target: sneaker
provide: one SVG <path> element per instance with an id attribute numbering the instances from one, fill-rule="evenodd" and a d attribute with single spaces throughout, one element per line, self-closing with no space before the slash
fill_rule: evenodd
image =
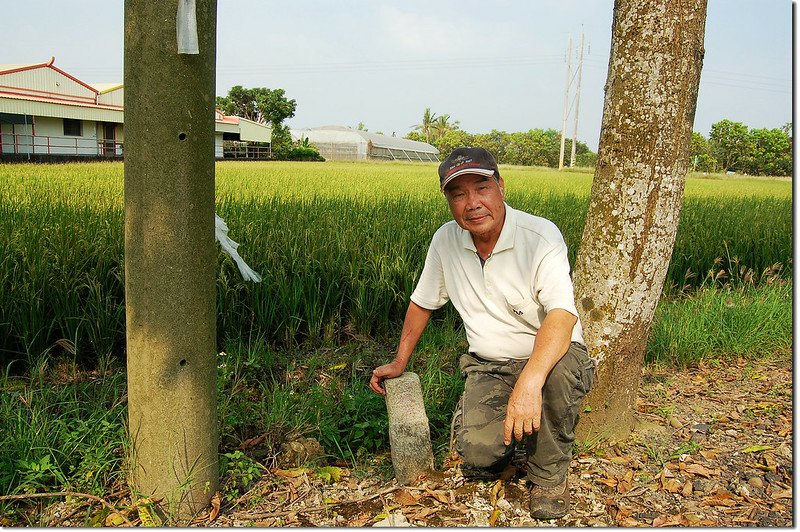
<path id="1" fill-rule="evenodd" d="M 530 488 L 530 512 L 532 518 L 539 519 L 554 519 L 562 517 L 566 514 L 569 508 L 570 496 L 568 482 L 566 477 L 563 482 L 557 486 L 550 488 L 539 486 L 535 484 Z"/>

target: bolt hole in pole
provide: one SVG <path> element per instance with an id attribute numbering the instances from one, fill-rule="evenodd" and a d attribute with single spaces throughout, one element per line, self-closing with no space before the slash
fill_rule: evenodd
<path id="1" fill-rule="evenodd" d="M 184 132 L 180 132 L 178 136 L 179 141 L 184 141 L 187 139 L 188 135 Z"/>
<path id="2" fill-rule="evenodd" d="M 183 360 L 180 360 L 179 364 L 181 367 L 185 367 L 187 364 L 188 363 L 186 359 L 181 359 Z"/>

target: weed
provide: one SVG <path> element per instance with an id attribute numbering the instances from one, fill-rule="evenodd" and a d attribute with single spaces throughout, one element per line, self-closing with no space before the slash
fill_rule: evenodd
<path id="1" fill-rule="evenodd" d="M 220 461 L 220 470 L 221 476 L 225 479 L 223 487 L 224 495 L 225 499 L 229 501 L 235 501 L 256 481 L 261 478 L 263 472 L 266 468 L 245 455 L 242 451 L 237 450 L 232 452 L 222 454 Z"/>
<path id="2" fill-rule="evenodd" d="M 654 412 L 667 420 L 673 416 L 675 412 L 675 405 L 666 405 L 658 407 Z"/>
<path id="3" fill-rule="evenodd" d="M 649 442 L 644 442 L 645 453 L 649 460 L 657 464 L 658 466 L 663 468 L 668 461 L 667 459 L 665 450 L 660 446 L 656 444 L 651 445 Z"/>
<path id="4" fill-rule="evenodd" d="M 669 455 L 669 460 L 673 460 L 678 458 L 684 455 L 690 455 L 694 454 L 699 451 L 703 447 L 700 443 L 694 440 L 690 440 L 683 443 L 677 448 Z"/>
<path id="5" fill-rule="evenodd" d="M 596 435 L 589 435 L 586 439 L 580 440 L 576 439 L 573 445 L 574 454 L 578 456 L 583 455 L 595 455 L 601 451 L 600 445 L 606 440 L 600 433 Z"/>

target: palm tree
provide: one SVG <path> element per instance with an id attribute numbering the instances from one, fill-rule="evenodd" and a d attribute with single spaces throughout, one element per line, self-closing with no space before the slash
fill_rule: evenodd
<path id="1" fill-rule="evenodd" d="M 449 131 L 453 130 L 457 130 L 459 127 L 459 121 L 455 121 L 450 124 L 450 114 L 445 114 L 440 116 L 435 120 L 433 124 L 432 129 L 436 137 L 440 137 L 445 134 Z"/>
<path id="2" fill-rule="evenodd" d="M 413 126 L 415 130 L 420 130 L 425 137 L 427 143 L 431 143 L 431 135 L 433 131 L 434 122 L 436 119 L 436 115 L 430 112 L 430 108 L 426 108 L 423 116 L 422 123 L 417 125 Z"/>

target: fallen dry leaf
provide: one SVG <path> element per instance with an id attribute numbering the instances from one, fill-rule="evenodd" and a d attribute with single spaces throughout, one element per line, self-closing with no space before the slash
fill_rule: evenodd
<path id="1" fill-rule="evenodd" d="M 701 500 L 700 506 L 735 506 L 737 502 L 731 493 L 726 491 L 718 493 L 711 497 L 705 498 L 702 502 Z"/>
<path id="2" fill-rule="evenodd" d="M 686 517 L 681 514 L 675 515 L 661 515 L 654 519 L 651 525 L 655 527 L 678 526 L 688 526 L 689 523 Z"/>
<path id="3" fill-rule="evenodd" d="M 211 500 L 211 510 L 208 519 L 208 523 L 213 522 L 218 516 L 220 512 L 221 500 L 221 495 L 218 490 L 214 495 Z"/>
<path id="4" fill-rule="evenodd" d="M 631 469 L 629 469 L 620 481 L 617 486 L 617 491 L 620 493 L 627 493 L 631 488 L 633 483 L 634 471 Z"/>
<path id="5" fill-rule="evenodd" d="M 363 512 L 350 519 L 347 526 L 356 527 L 363 527 L 367 523 L 372 520 L 371 514 Z"/>
<path id="6" fill-rule="evenodd" d="M 693 475 L 699 475 L 707 478 L 718 475 L 720 471 L 711 470 L 700 464 L 694 463 L 686 464 L 682 469 L 687 473 Z"/>
<path id="7" fill-rule="evenodd" d="M 792 499 L 792 487 L 787 489 L 773 491 L 769 496 L 773 499 Z"/>
<path id="8" fill-rule="evenodd" d="M 492 506 L 496 506 L 497 502 L 504 497 L 504 482 L 498 479 L 492 487 L 490 494 L 490 503 Z"/>
<path id="9" fill-rule="evenodd" d="M 425 491 L 426 494 L 441 502 L 445 504 L 449 504 L 451 502 L 450 497 L 447 492 L 440 490 L 431 490 L 426 488 Z"/>
<path id="10" fill-rule="evenodd" d="M 418 504 L 418 498 L 416 497 L 408 491 L 403 489 L 401 489 L 396 492 L 393 495 L 394 500 L 399 504 L 404 506 L 408 506 Z"/>
<path id="11" fill-rule="evenodd" d="M 617 486 L 619 482 L 619 480 L 615 478 L 610 477 L 606 477 L 604 478 L 598 479 L 598 483 L 599 482 L 613 488 Z"/>
<path id="12" fill-rule="evenodd" d="M 502 513 L 500 509 L 499 508 L 495 508 L 491 514 L 489 520 L 489 525 L 492 527 L 496 526 L 496 523 L 499 517 Z"/>
<path id="13" fill-rule="evenodd" d="M 722 451 L 719 449 L 708 449 L 706 450 L 701 450 L 699 451 L 700 455 L 707 459 L 708 460 L 714 460 L 718 458 L 719 454 Z"/>
<path id="14" fill-rule="evenodd" d="M 668 479 L 666 483 L 662 484 L 662 488 L 667 491 L 671 493 L 677 493 L 682 491 L 683 487 L 682 483 L 677 480 L 673 478 L 672 479 Z"/>
<path id="15" fill-rule="evenodd" d="M 618 525 L 622 527 L 640 527 L 644 526 L 644 524 L 631 517 L 626 517 L 618 522 Z"/>
<path id="16" fill-rule="evenodd" d="M 265 433 L 256 437 L 250 438 L 242 442 L 238 447 L 239 450 L 245 450 L 259 445 L 265 441 L 267 437 L 267 433 Z"/>
<path id="17" fill-rule="evenodd" d="M 417 510 L 413 510 L 408 514 L 410 518 L 417 520 L 424 520 L 428 517 L 434 514 L 439 510 L 435 507 L 431 507 L 429 508 L 421 508 Z"/>

